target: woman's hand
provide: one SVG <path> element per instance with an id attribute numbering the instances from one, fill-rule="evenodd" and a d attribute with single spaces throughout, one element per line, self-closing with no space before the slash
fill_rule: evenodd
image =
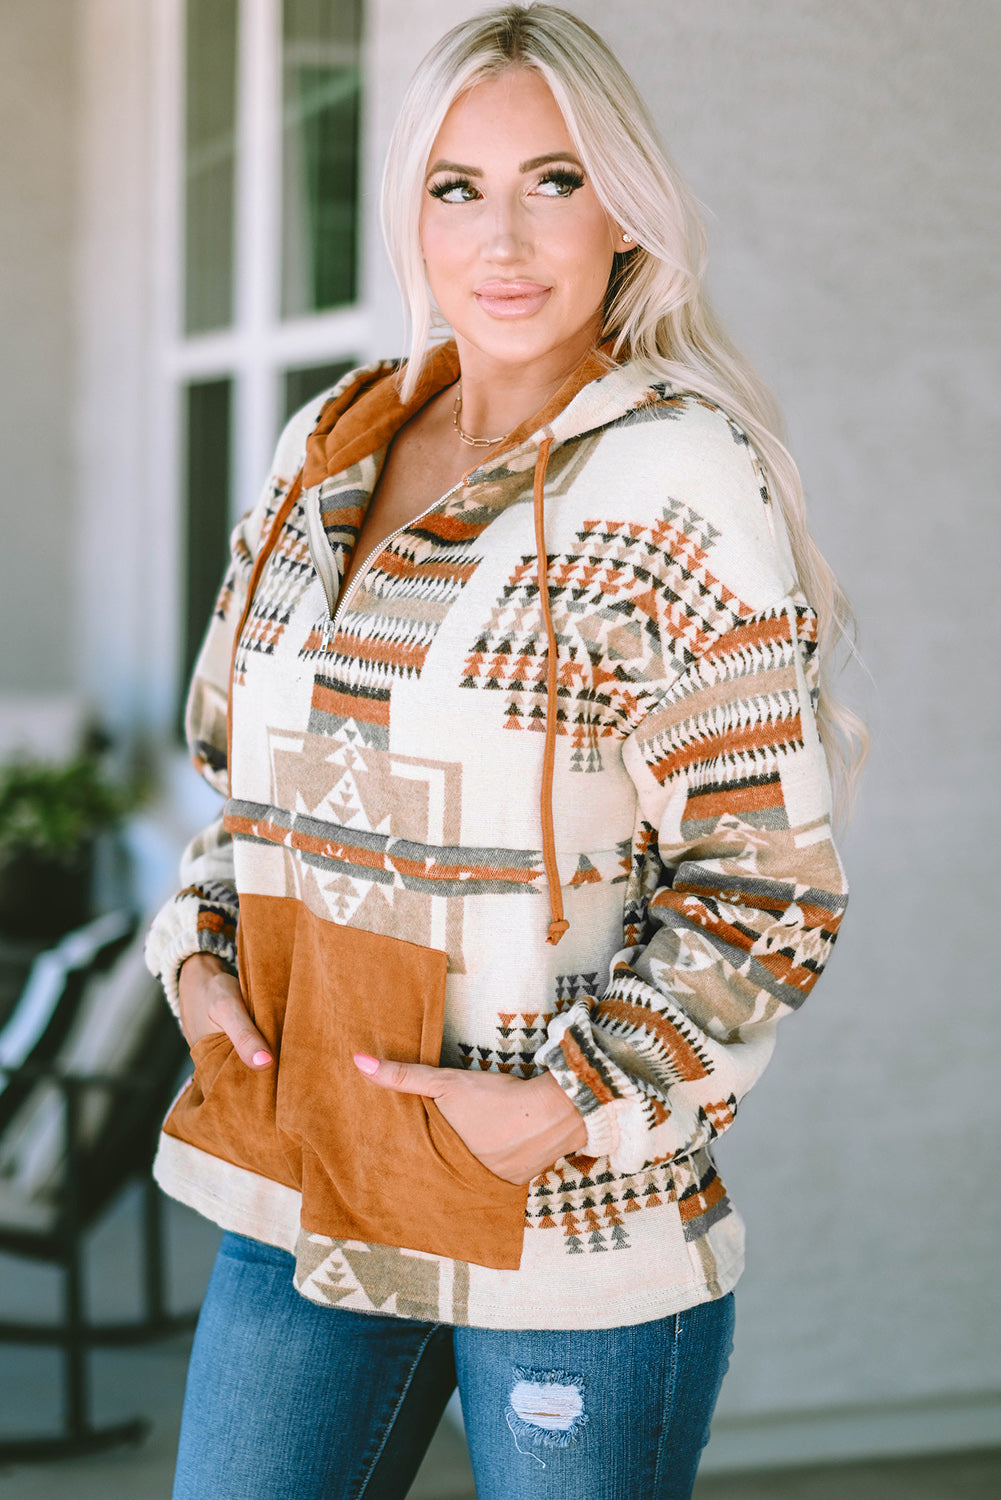
<path id="1" fill-rule="evenodd" d="M 215 955 L 198 953 L 187 958 L 180 969 L 178 989 L 182 1031 L 190 1047 L 207 1035 L 222 1032 L 228 1036 L 241 1060 L 250 1068 L 258 1070 L 271 1066 L 273 1059 L 267 1043 L 254 1026 L 244 1003 L 238 979 Z"/>
<path id="2" fill-rule="evenodd" d="M 549 1072 L 527 1081 L 502 1074 L 381 1061 L 364 1054 L 355 1054 L 355 1064 L 380 1087 L 434 1099 L 440 1112 L 470 1150 L 495 1175 L 515 1184 L 525 1184 L 551 1167 L 561 1157 L 585 1146 L 587 1129 L 579 1112 Z"/>

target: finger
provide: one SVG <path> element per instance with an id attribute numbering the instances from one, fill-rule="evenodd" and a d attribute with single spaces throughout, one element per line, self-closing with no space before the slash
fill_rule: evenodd
<path id="1" fill-rule="evenodd" d="M 239 994 L 229 993 L 215 1002 L 210 1013 L 212 1019 L 229 1038 L 241 1060 L 249 1067 L 258 1070 L 271 1066 L 273 1060 L 272 1052 L 265 1039 L 253 1024 Z"/>
<path id="2" fill-rule="evenodd" d="M 447 1085 L 447 1074 L 453 1071 L 420 1064 L 409 1064 L 380 1060 L 363 1053 L 356 1053 L 354 1057 L 355 1066 L 375 1083 L 382 1087 L 401 1092 L 417 1094 L 426 1097 L 438 1097 L 444 1092 Z"/>

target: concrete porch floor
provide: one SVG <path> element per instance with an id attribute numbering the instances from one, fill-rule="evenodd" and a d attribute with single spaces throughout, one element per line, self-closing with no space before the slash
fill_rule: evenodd
<path id="1" fill-rule="evenodd" d="M 94 1414 L 97 1421 L 122 1421 L 139 1414 L 151 1420 L 151 1431 L 142 1445 L 80 1459 L 0 1469 L 0 1493 L 4 1500 L 169 1500 L 188 1345 L 184 1337 L 163 1344 L 135 1350 L 96 1353 L 92 1358 Z M 708 1474 L 696 1484 L 696 1500 L 994 1500 L 1001 1495 L 1001 1450 L 741 1473 Z M 0 1436 L 44 1431 L 56 1421 L 57 1362 L 50 1350 L 0 1346 Z M 91 1242 L 89 1305 L 94 1318 L 126 1315 L 139 1301 L 135 1273 L 135 1202 L 126 1196 L 94 1235 Z M 219 1233 L 185 1210 L 169 1205 L 171 1298 L 177 1309 L 196 1302 L 207 1279 Z M 409 1500 L 476 1500 L 463 1434 L 446 1416 L 410 1493 Z M 43 1316 L 56 1305 L 55 1274 L 0 1253 L 0 1317 Z"/>

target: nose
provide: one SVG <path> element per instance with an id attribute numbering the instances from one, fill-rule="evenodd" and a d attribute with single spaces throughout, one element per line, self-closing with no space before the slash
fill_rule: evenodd
<path id="1" fill-rule="evenodd" d="M 486 235 L 483 247 L 484 259 L 500 264 L 515 263 L 529 258 L 533 249 L 530 231 L 530 217 L 521 201 L 520 194 L 496 196 L 491 205 L 491 211 L 485 227 Z"/>

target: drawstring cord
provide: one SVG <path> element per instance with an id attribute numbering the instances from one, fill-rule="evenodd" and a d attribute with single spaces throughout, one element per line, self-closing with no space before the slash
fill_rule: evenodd
<path id="1" fill-rule="evenodd" d="M 548 436 L 541 444 L 535 468 L 533 498 L 539 594 L 547 640 L 546 681 L 546 717 L 542 783 L 540 804 L 542 831 L 543 857 L 549 892 L 551 918 L 547 938 L 548 943 L 557 945 L 570 926 L 564 914 L 556 856 L 553 811 L 553 786 L 556 740 L 558 725 L 558 658 L 556 637 L 552 620 L 548 584 L 548 562 L 545 541 L 544 514 L 544 489 L 546 469 L 552 438 Z"/>

